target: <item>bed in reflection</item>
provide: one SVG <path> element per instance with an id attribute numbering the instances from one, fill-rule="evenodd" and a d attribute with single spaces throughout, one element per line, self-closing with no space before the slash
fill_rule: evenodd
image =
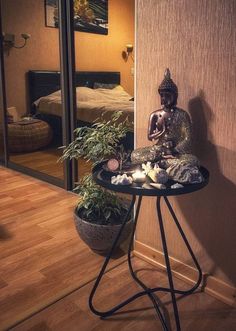
<path id="1" fill-rule="evenodd" d="M 134 114 L 134 103 L 133 99 L 123 88 L 120 84 L 120 72 L 76 72 L 76 99 L 77 103 L 76 118 L 77 119 L 76 126 L 90 125 L 96 120 L 102 118 L 109 120 L 113 112 L 121 110 L 123 113 L 121 120 L 128 118 L 129 122 L 133 124 Z M 61 124 L 62 113 L 60 83 L 60 73 L 53 71 L 30 71 L 28 74 L 29 90 L 29 95 L 31 107 L 31 113 L 49 123 L 53 130 L 54 134 L 54 142 L 56 139 L 60 145 L 61 141 L 62 123 Z M 133 145 L 133 133 L 130 132 L 125 143 L 128 149 L 132 149 Z"/>

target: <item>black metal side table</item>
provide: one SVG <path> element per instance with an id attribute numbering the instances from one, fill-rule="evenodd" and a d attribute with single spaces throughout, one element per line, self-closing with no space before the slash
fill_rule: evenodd
<path id="1" fill-rule="evenodd" d="M 90 294 L 89 301 L 89 307 L 93 313 L 103 318 L 110 316 L 117 311 L 129 303 L 142 296 L 146 295 L 150 298 L 162 324 L 163 330 L 169 331 L 162 313 L 155 298 L 154 293 L 163 291 L 171 294 L 172 301 L 177 331 L 181 331 L 178 309 L 176 299 L 176 294 L 180 294 L 183 296 L 193 293 L 200 285 L 202 278 L 202 272 L 199 264 L 187 239 L 182 229 L 171 205 L 167 197 L 191 193 L 201 189 L 207 185 L 209 180 L 209 172 L 202 166 L 200 170 L 204 179 L 203 183 L 187 185 L 181 188 L 172 189 L 170 186 L 165 189 L 159 190 L 146 185 L 141 185 L 134 183 L 128 186 L 117 185 L 111 184 L 110 177 L 103 168 L 103 164 L 98 164 L 93 170 L 93 177 L 96 183 L 105 188 L 116 192 L 129 194 L 132 195 L 132 199 L 129 209 L 119 232 L 113 244 L 111 249 L 106 258 Z M 156 196 L 156 206 L 165 260 L 169 284 L 169 288 L 160 287 L 148 288 L 136 275 L 133 269 L 131 261 L 131 251 L 138 218 L 142 199 L 143 196 Z M 128 250 L 128 264 L 130 272 L 134 280 L 141 286 L 142 290 L 114 307 L 106 311 L 100 311 L 94 308 L 93 301 L 94 296 L 101 279 L 103 276 L 112 254 L 123 231 L 125 224 L 128 220 L 133 209 L 136 200 L 136 196 L 138 196 L 138 201 L 135 216 L 133 230 Z M 194 286 L 188 290 L 179 290 L 174 288 L 173 280 L 168 251 L 160 203 L 162 198 L 163 198 L 177 227 L 197 269 L 199 273 L 198 279 Z"/>

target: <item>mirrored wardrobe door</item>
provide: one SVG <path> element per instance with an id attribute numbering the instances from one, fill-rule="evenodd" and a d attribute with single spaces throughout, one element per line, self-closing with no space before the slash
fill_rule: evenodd
<path id="1" fill-rule="evenodd" d="M 5 148 L 4 131 L 4 117 L 3 115 L 4 111 L 3 102 L 1 92 L 0 90 L 0 165 L 3 164 L 5 164 Z"/>
<path id="2" fill-rule="evenodd" d="M 63 116 L 62 109 L 60 78 L 60 50 L 58 20 L 58 10 L 57 1 L 37 0 L 33 1 L 25 0 L 2 0 L 2 27 L 4 34 L 4 61 L 7 109 L 8 117 L 8 135 L 9 165 L 15 168 L 31 174 L 35 174 L 45 180 L 53 179 L 63 187 L 64 177 L 63 163 L 58 162 L 62 151 L 58 148 L 63 144 L 62 127 L 62 120 Z M 50 109 L 49 105 L 52 100 L 56 101 L 54 107 Z"/>
<path id="3" fill-rule="evenodd" d="M 122 121 L 127 117 L 130 125 L 130 130 L 124 142 L 125 147 L 128 151 L 133 148 L 134 138 L 133 130 L 134 112 L 134 64 L 135 20 L 135 0 L 114 0 L 110 1 L 106 0 L 92 0 L 83 4 L 79 1 L 74 1 L 74 25 L 76 72 L 76 99 L 77 103 L 76 118 L 76 127 L 91 126 L 96 120 L 103 121 L 101 120 L 109 121 L 116 111 L 122 111 L 123 113 L 119 120 Z M 78 160 L 78 172 L 80 178 L 91 169 L 91 163 L 85 162 L 82 158 Z"/>
<path id="4" fill-rule="evenodd" d="M 0 165 L 5 165 L 7 157 L 6 152 L 6 113 L 5 94 L 4 73 L 3 49 L 1 45 L 1 38 L 2 34 L 1 23 L 1 2 L 0 4 Z"/>
<path id="5" fill-rule="evenodd" d="M 5 147 L 4 130 L 5 132 L 4 123 L 4 114 L 3 99 L 1 93 L 1 85 L 0 88 L 0 165 L 2 164 L 4 165 L 6 161 L 5 155 L 6 155 Z"/>

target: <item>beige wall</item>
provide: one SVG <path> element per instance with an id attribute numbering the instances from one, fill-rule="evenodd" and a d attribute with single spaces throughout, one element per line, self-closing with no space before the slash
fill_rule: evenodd
<path id="1" fill-rule="evenodd" d="M 194 127 L 194 138 L 195 152 L 200 159 L 202 164 L 208 168 L 211 174 L 210 183 L 205 189 L 195 193 L 170 199 L 204 271 L 224 282 L 234 286 L 236 282 L 235 260 L 236 216 L 236 132 L 234 128 L 236 121 L 236 96 L 235 92 L 236 82 L 236 0 L 218 0 L 137 0 L 137 7 L 137 139 L 137 147 L 148 145 L 146 135 L 148 119 L 150 112 L 160 107 L 160 100 L 156 90 L 162 79 L 165 68 L 169 67 L 172 73 L 173 80 L 177 83 L 179 90 L 178 106 L 190 112 Z M 147 198 L 142 209 L 137 235 L 138 241 L 158 250 L 162 250 L 153 199 Z M 168 237 L 170 254 L 188 265 L 190 259 L 173 225 L 168 214 L 164 213 L 165 217 L 165 225 Z"/>
<path id="2" fill-rule="evenodd" d="M 5 63 L 7 90 L 7 101 L 8 107 L 15 106 L 21 114 L 25 113 L 27 96 L 25 75 L 28 70 L 59 70 L 60 66 L 59 51 L 59 33 L 58 29 L 45 27 L 44 0 L 3 0 L 2 10 L 3 12 L 3 32 L 15 33 L 17 43 L 21 44 L 20 33 L 30 33 L 31 37 L 24 49 L 11 49 L 9 55 L 5 54 Z M 109 33 L 107 36 L 80 32 L 75 32 L 76 62 L 77 70 L 88 70 L 121 71 L 121 83 L 128 92 L 133 96 L 133 77 L 131 74 L 132 60 L 125 63 L 121 56 L 121 53 L 127 43 L 134 43 L 134 0 L 109 0 Z"/>

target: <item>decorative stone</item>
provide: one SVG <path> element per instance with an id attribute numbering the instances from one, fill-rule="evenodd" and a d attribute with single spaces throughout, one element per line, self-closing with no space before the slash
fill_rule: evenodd
<path id="1" fill-rule="evenodd" d="M 171 165 L 166 171 L 171 179 L 172 179 L 177 182 L 184 184 L 193 184 L 200 183 L 203 181 L 203 177 L 197 166 L 193 166 L 186 162 L 182 161 L 183 162 L 176 163 Z"/>
<path id="2" fill-rule="evenodd" d="M 156 183 L 164 184 L 168 181 L 169 177 L 167 173 L 164 169 L 160 168 L 157 163 L 153 166 L 150 161 L 145 164 L 142 164 L 142 168 L 145 174 L 149 176 L 152 181 Z"/>
<path id="3" fill-rule="evenodd" d="M 183 185 L 179 183 L 174 183 L 176 184 L 171 185 L 171 189 L 176 189 L 185 187 Z"/>
<path id="4" fill-rule="evenodd" d="M 142 186 L 142 188 L 147 189 L 151 189 L 152 188 L 149 183 L 144 183 Z"/>
<path id="5" fill-rule="evenodd" d="M 148 172 L 148 176 L 153 182 L 157 183 L 158 181 L 158 175 L 156 171 L 157 170 L 152 169 Z"/>
<path id="6" fill-rule="evenodd" d="M 121 174 L 123 175 L 112 176 L 111 179 L 111 183 L 115 185 L 128 185 L 132 184 L 133 180 L 132 179 L 132 177 L 126 175 L 128 174 Z"/>
<path id="7" fill-rule="evenodd" d="M 167 182 L 169 179 L 169 177 L 166 171 L 167 170 L 165 170 L 161 168 L 156 164 L 154 166 L 154 170 L 156 171 L 157 175 L 157 183 L 163 184 L 167 183 Z"/>

